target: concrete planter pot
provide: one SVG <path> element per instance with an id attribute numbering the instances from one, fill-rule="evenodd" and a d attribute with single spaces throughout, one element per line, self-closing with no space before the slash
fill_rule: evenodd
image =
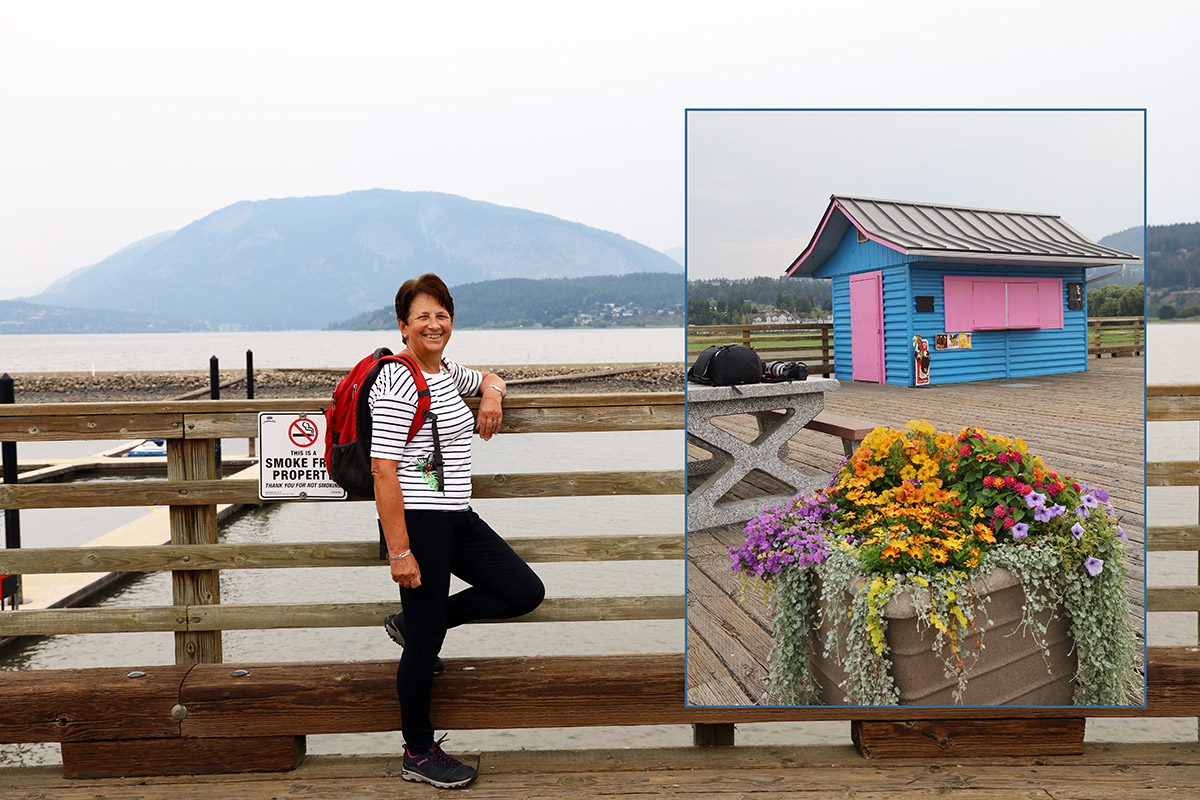
<path id="1" fill-rule="evenodd" d="M 1046 639 L 1050 652 L 1050 671 L 1043 653 L 1027 630 L 1019 627 L 1026 598 L 1021 582 L 1008 570 L 998 569 L 973 583 L 978 593 L 990 595 L 991 601 L 986 607 L 992 624 L 978 632 L 986 646 L 970 671 L 961 705 L 974 706 L 1072 705 L 1077 663 L 1069 628 L 1071 624 L 1062 607 L 1042 613 L 1041 620 L 1049 623 Z M 900 692 L 900 705 L 955 706 L 953 694 L 958 680 L 946 677 L 941 658 L 933 651 L 935 630 L 917 630 L 917 613 L 907 592 L 890 600 L 883 610 L 888 622 L 886 634 L 892 665 L 891 674 Z M 820 687 L 820 703 L 845 706 L 844 693 L 838 686 L 847 676 L 836 660 L 821 655 L 829 627 L 824 623 L 818 633 L 812 671 Z M 857 581 L 852 591 L 865 591 L 865 582 Z"/>

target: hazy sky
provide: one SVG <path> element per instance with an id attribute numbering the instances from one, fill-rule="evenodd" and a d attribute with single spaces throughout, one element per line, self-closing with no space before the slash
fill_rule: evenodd
<path id="1" fill-rule="evenodd" d="M 690 278 L 779 276 L 806 247 L 833 194 L 929 202 L 1056 214 L 1093 240 L 1142 223 L 1144 207 L 1144 113 L 1140 111 L 690 111 L 687 124 L 688 269 Z"/>
<path id="2" fill-rule="evenodd" d="M 144 236 L 181 226 L 237 200 L 336 193 L 373 187 L 441 191 L 540 211 L 619 233 L 661 250 L 684 240 L 684 107 L 1149 107 L 1149 219 L 1151 223 L 1199 220 L 1193 133 L 1197 129 L 1195 27 L 1126 0 L 1079 5 L 1033 0 L 988 4 L 949 2 L 744 3 L 708 2 L 505 3 L 103 2 L 0 0 L 0 298 L 27 294 Z M 820 185 L 815 205 L 834 191 L 860 191 L 857 181 Z M 801 237 L 811 233 L 812 211 L 795 209 Z M 1050 200 L 1047 206 L 1086 230 L 1088 223 Z"/>

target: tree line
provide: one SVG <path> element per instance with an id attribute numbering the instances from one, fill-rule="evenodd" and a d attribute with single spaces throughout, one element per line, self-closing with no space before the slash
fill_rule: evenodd
<path id="1" fill-rule="evenodd" d="M 768 308 L 789 312 L 797 316 L 809 316 L 822 311 L 827 313 L 832 307 L 830 282 L 809 278 L 781 278 L 758 277 L 746 279 L 718 279 L 688 281 L 688 325 L 738 324 L 750 324 L 757 314 Z"/>
<path id="2" fill-rule="evenodd" d="M 1134 286 L 1126 287 L 1117 284 L 1089 290 L 1087 294 L 1087 317 L 1122 317 L 1143 316 L 1145 308 L 1145 287 L 1143 282 Z"/>

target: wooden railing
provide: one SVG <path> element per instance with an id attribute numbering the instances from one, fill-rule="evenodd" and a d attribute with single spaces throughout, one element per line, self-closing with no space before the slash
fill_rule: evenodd
<path id="1" fill-rule="evenodd" d="M 172 603 L 160 606 L 37 609 L 0 612 L 0 637 L 81 633 L 174 632 L 176 668 L 143 668 L 163 680 L 130 680 L 122 670 L 51 670 L 20 673 L 0 682 L 0 741 L 63 741 L 64 771 L 69 775 L 93 774 L 113 759 L 112 742 L 134 738 L 166 754 L 148 759 L 144 750 L 114 760 L 119 774 L 153 762 L 152 772 L 183 770 L 200 742 L 215 762 L 226 763 L 230 737 L 246 737 L 238 751 L 265 754 L 256 768 L 287 768 L 286 760 L 302 750 L 295 737 L 322 730 L 389 730 L 399 726 L 399 712 L 387 701 L 390 665 L 331 662 L 256 666 L 239 685 L 255 697 L 271 696 L 275 712 L 266 735 L 254 729 L 252 699 L 227 716 L 202 713 L 195 686 L 207 678 L 193 667 L 223 663 L 222 630 L 378 626 L 397 601 L 223 604 L 219 584 L 221 570 L 383 565 L 373 533 L 360 542 L 222 544 L 217 541 L 216 504 L 258 502 L 256 480 L 218 478 L 213 447 L 217 438 L 253 438 L 259 411 L 313 411 L 319 403 L 309 400 L 239 400 L 0 406 L 0 442 L 148 438 L 167 439 L 167 480 L 40 485 L 32 483 L 0 485 L 0 509 L 169 506 L 171 545 L 153 547 L 85 547 L 0 550 L 0 573 L 33 574 L 111 571 L 172 573 Z M 683 428 L 683 392 L 650 394 L 513 397 L 506 401 L 503 433 L 678 430 Z M 683 471 L 604 471 L 476 475 L 472 493 L 478 498 L 683 494 Z M 578 675 L 593 679 L 600 692 L 619 675 L 630 685 L 597 708 L 581 701 L 555 724 L 648 724 L 635 708 L 640 666 L 672 673 L 677 654 L 659 656 L 549 659 L 539 677 L 581 692 Z M 683 559 L 682 523 L 679 528 L 646 535 L 546 536 L 513 539 L 512 546 L 529 562 Z M 553 597 L 517 622 L 683 619 L 682 584 L 656 596 Z M 303 685 L 328 687 L 328 671 L 370 675 L 368 697 L 383 714 L 339 715 L 332 727 L 325 713 L 310 707 L 295 708 L 287 695 Z M 457 693 L 490 695 L 497 708 L 496 666 L 513 681 L 530 670 L 511 659 L 481 659 L 454 673 Z M 527 708 L 503 721 L 494 715 L 451 714 L 449 724 L 461 727 L 524 727 L 539 719 L 540 706 L 523 701 Z M 173 708 L 173 717 L 142 728 L 131 722 Z M 167 703 L 150 712 L 146 703 Z M 323 701 L 335 706 L 345 695 Z M 470 685 L 487 678 L 486 689 Z M 227 679 L 229 665 L 218 670 Z"/>
<path id="2" fill-rule="evenodd" d="M 1141 354 L 1145 348 L 1145 321 L 1143 317 L 1088 317 L 1088 354 L 1099 357 L 1105 354 L 1116 356 Z"/>
<path id="3" fill-rule="evenodd" d="M 1148 423 L 1169 422 L 1187 422 L 1200 423 L 1200 385 L 1155 385 L 1147 387 L 1146 419 Z M 1180 586 L 1147 586 L 1147 612 L 1184 612 L 1197 613 L 1198 641 L 1200 641 L 1200 585 Z M 1188 553 L 1200 552 L 1200 525 L 1158 525 L 1147 527 L 1147 550 Z M 1184 461 L 1148 461 L 1146 468 L 1147 487 L 1185 487 L 1200 486 L 1200 460 Z"/>
<path id="4" fill-rule="evenodd" d="M 810 374 L 833 375 L 832 323 L 763 323 L 747 325 L 693 325 L 687 327 L 687 345 L 688 363 L 692 362 L 697 354 L 709 345 L 737 343 L 753 346 L 765 360 L 797 360 L 807 363 Z M 1088 355 L 1140 355 L 1145 349 L 1145 321 L 1143 317 L 1088 317 Z"/>
<path id="5" fill-rule="evenodd" d="M 687 329 L 687 343 L 688 363 L 693 362 L 696 355 L 706 347 L 715 344 L 741 344 L 753 346 L 765 362 L 776 361 L 801 361 L 807 364 L 809 374 L 827 376 L 833 374 L 834 360 L 832 342 L 832 323 L 763 323 L 747 325 L 690 325 Z"/>
<path id="6" fill-rule="evenodd" d="M 174 596 L 171 606 L 0 612 L 0 636 L 171 629 L 176 634 L 176 666 L 114 669 L 15 671 L 0 680 L 0 742 L 61 741 L 67 775 L 287 769 L 296 764 L 306 734 L 395 730 L 401 723 L 394 702 L 394 662 L 324 662 L 236 665 L 221 662 L 220 631 L 245 628 L 377 625 L 394 603 L 221 605 L 217 576 L 221 570 L 381 564 L 375 543 L 217 544 L 211 510 L 217 502 L 256 502 L 253 481 L 216 479 L 210 461 L 214 437 L 252 437 L 258 410 L 311 411 L 310 401 L 207 402 L 0 407 L 0 438 L 23 441 L 158 436 L 169 438 L 169 481 L 7 486 L 0 490 L 0 508 L 162 503 L 171 507 L 172 545 L 152 548 L 56 548 L 0 553 L 0 572 L 172 571 Z M 734 722 L 848 720 L 859 738 L 882 725 L 888 736 L 936 737 L 942 753 L 1006 752 L 1006 742 L 1027 741 L 1053 721 L 1081 740 L 1085 717 L 1200 717 L 1200 649 L 1187 646 L 1148 648 L 1146 708 L 706 708 L 685 706 L 683 654 L 448 659 L 446 675 L 435 681 L 434 716 L 441 728 L 506 728 L 590 725 L 695 724 L 697 743 L 732 743 Z M 505 432 L 679 429 L 683 423 L 681 394 L 637 396 L 509 398 L 505 415 Z M 682 471 L 477 476 L 477 496 L 514 497 L 683 492 Z M 653 535 L 519 539 L 512 543 L 531 561 L 682 558 L 681 528 Z M 681 585 L 659 596 L 568 598 L 549 601 L 523 621 L 681 618 Z M 1149 388 L 1147 419 L 1200 421 L 1200 386 Z M 1146 533 L 1150 551 L 1200 551 L 1200 525 L 1151 526 Z M 1149 587 L 1147 610 L 1200 612 L 1200 585 Z M 1152 486 L 1200 486 L 1200 461 L 1147 463 L 1147 483 Z"/>

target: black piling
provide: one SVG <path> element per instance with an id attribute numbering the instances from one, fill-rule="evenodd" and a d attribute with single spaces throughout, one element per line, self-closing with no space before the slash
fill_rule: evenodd
<path id="1" fill-rule="evenodd" d="M 219 364 L 217 355 L 213 355 L 210 359 L 210 398 L 213 400 L 220 400 Z M 222 473 L 222 463 L 221 440 L 217 438 L 214 442 L 216 474 L 219 478 Z"/>
<path id="2" fill-rule="evenodd" d="M 2 442 L 0 446 L 0 456 L 3 462 L 3 483 L 16 485 L 18 481 L 17 446 L 16 442 Z M 21 548 L 20 515 L 18 509 L 6 509 L 4 513 L 5 527 L 5 546 L 9 549 L 17 549 Z M 0 576 L 0 608 L 8 601 L 14 610 L 18 607 L 21 595 L 20 590 L 20 576 L 14 575 Z M 14 379 L 6 372 L 0 378 L 0 404 L 15 404 L 15 394 Z"/>

